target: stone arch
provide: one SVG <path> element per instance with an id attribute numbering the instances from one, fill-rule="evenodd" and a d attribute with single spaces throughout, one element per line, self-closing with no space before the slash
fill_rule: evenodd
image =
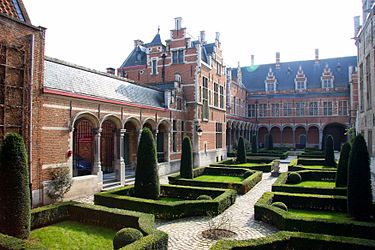
<path id="1" fill-rule="evenodd" d="M 291 126 L 284 126 L 282 129 L 282 140 L 284 145 L 294 147 L 293 132 L 293 130 Z"/>
<path id="2" fill-rule="evenodd" d="M 305 148 L 306 146 L 306 128 L 303 126 L 297 126 L 295 129 L 295 144 L 296 148 Z"/>
<path id="3" fill-rule="evenodd" d="M 273 143 L 279 146 L 283 143 L 282 142 L 281 130 L 279 126 L 273 126 L 270 130 L 270 134 L 272 135 Z"/>
<path id="4" fill-rule="evenodd" d="M 84 118 L 88 120 L 92 123 L 94 128 L 99 128 L 100 121 L 99 120 L 96 115 L 90 112 L 86 111 L 82 111 L 74 115 L 74 116 L 71 120 L 69 125 L 71 130 L 73 129 L 76 122 L 78 120 L 82 118 Z"/>
<path id="5" fill-rule="evenodd" d="M 265 137 L 268 133 L 268 128 L 265 126 L 260 126 L 258 130 L 258 142 L 262 148 L 263 146 L 264 148 L 265 142 Z"/>
<path id="6" fill-rule="evenodd" d="M 164 119 L 159 122 L 157 129 L 157 135 L 156 139 L 157 149 L 157 156 L 158 162 L 163 162 L 168 161 L 169 149 L 169 138 L 170 124 L 168 120 Z"/>
<path id="7" fill-rule="evenodd" d="M 325 139 L 328 135 L 332 135 L 334 142 L 334 149 L 339 151 L 341 147 L 341 144 L 345 143 L 347 140 L 347 136 L 345 135 L 346 129 L 347 128 L 344 124 L 338 123 L 330 123 L 326 125 L 323 130 L 323 147 L 324 145 Z"/>
<path id="8" fill-rule="evenodd" d="M 141 127 L 141 123 L 140 122 L 137 118 L 133 117 L 130 117 L 125 120 L 124 127 L 125 131 L 124 136 L 124 148 L 123 157 L 125 165 L 126 170 L 125 173 L 127 175 L 133 173 L 136 166 L 137 156 L 137 152 L 139 133 Z"/>
<path id="9" fill-rule="evenodd" d="M 307 135 L 307 143 L 308 147 L 319 147 L 319 130 L 318 126 L 314 125 L 310 125 L 308 128 Z"/>
<path id="10" fill-rule="evenodd" d="M 106 121 L 111 121 L 116 127 L 118 129 L 122 128 L 122 123 L 120 118 L 112 114 L 108 114 L 104 116 L 100 121 L 100 122 L 99 126 L 102 127 L 102 124 Z"/>
<path id="11" fill-rule="evenodd" d="M 146 118 L 142 124 L 142 128 L 147 127 L 154 133 L 157 127 L 157 125 L 155 121 L 156 120 L 154 120 L 151 118 Z"/>

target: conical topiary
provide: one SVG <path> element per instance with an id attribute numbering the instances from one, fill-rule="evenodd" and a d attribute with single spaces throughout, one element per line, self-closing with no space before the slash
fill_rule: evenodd
<path id="1" fill-rule="evenodd" d="M 191 142 L 189 137 L 186 137 L 183 139 L 182 146 L 180 173 L 181 178 L 192 179 L 193 177 L 193 158 Z"/>
<path id="2" fill-rule="evenodd" d="M 257 153 L 257 138 L 255 134 L 252 136 L 252 144 L 251 144 L 252 146 L 251 151 L 252 149 L 252 153 Z"/>
<path id="3" fill-rule="evenodd" d="M 325 150 L 324 148 L 325 156 L 325 166 L 334 167 L 336 167 L 336 164 L 334 154 L 334 150 L 333 137 L 330 135 L 326 137 L 325 144 Z"/>
<path id="4" fill-rule="evenodd" d="M 347 201 L 348 215 L 358 220 L 362 220 L 366 221 L 370 218 L 372 205 L 372 189 L 371 185 L 370 164 L 370 159 L 365 140 L 361 134 L 360 134 L 355 137 L 349 159 L 348 176 Z"/>
<path id="5" fill-rule="evenodd" d="M 0 232 L 9 235 L 24 239 L 28 238 L 30 230 L 31 202 L 30 198 L 29 175 L 28 170 L 27 155 L 23 139 L 19 134 L 11 133 L 6 135 L 1 153 L 0 176 Z"/>
<path id="6" fill-rule="evenodd" d="M 157 162 L 157 158 L 156 147 L 153 135 L 149 128 L 143 128 L 140 140 L 138 147 L 137 156 L 137 163 L 135 175 L 134 194 L 136 197 L 143 198 L 154 199 L 158 199 L 160 192 L 160 186 L 158 173 Z"/>
<path id="7" fill-rule="evenodd" d="M 238 141 L 237 158 L 237 162 L 240 163 L 246 163 L 246 151 L 243 137 L 240 137 Z"/>
<path id="8" fill-rule="evenodd" d="M 351 144 L 348 142 L 346 142 L 342 147 L 341 149 L 339 161 L 336 176 L 336 187 L 347 187 L 348 169 L 349 157 L 351 149 Z"/>

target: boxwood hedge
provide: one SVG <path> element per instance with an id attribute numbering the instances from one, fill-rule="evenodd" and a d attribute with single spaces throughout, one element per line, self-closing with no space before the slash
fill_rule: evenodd
<path id="1" fill-rule="evenodd" d="M 193 178 L 203 175 L 240 176 L 249 175 L 240 183 L 234 183 L 212 182 L 181 178 L 180 174 L 173 174 L 168 177 L 170 185 L 171 184 L 177 185 L 206 187 L 225 188 L 225 189 L 230 188 L 235 189 L 239 194 L 243 194 L 247 192 L 259 182 L 262 178 L 262 172 L 258 171 L 249 170 L 241 168 L 202 167 L 193 170 Z"/>
<path id="2" fill-rule="evenodd" d="M 310 163 L 308 163 L 311 165 L 305 165 L 300 163 L 302 162 L 298 159 L 294 159 L 292 160 L 291 160 L 288 166 L 288 171 L 292 171 L 309 170 L 318 170 L 331 171 L 335 171 L 338 169 L 334 168 L 328 167 L 323 164 L 319 164 L 313 165 L 315 164 L 310 164 L 311 163 L 315 161 L 310 161 Z M 320 166 L 322 167 L 318 169 L 316 166 Z M 307 159 L 310 160 L 312 159 Z M 321 160 L 320 158 L 319 161 Z M 316 163 L 318 163 L 317 161 Z"/>
<path id="3" fill-rule="evenodd" d="M 335 195 L 346 196 L 346 188 L 342 187 L 336 188 L 310 187 L 306 187 L 296 186 L 291 184 L 287 184 L 288 173 L 281 173 L 277 179 L 272 186 L 272 191 L 276 192 L 297 193 L 315 194 L 328 195 Z M 300 175 L 302 177 L 302 181 L 334 181 L 335 175 L 335 171 L 329 171 L 307 170 L 297 171 Z"/>
<path id="4" fill-rule="evenodd" d="M 375 241 L 373 240 L 362 239 L 350 237 L 337 236 L 321 234 L 316 234 L 299 232 L 282 231 L 269 235 L 269 236 L 256 239 L 238 241 L 232 240 L 220 240 L 209 249 L 212 250 L 246 249 L 266 250 L 270 249 L 309 250 L 324 250 L 328 249 L 332 250 L 353 249 L 360 250 L 375 249 Z"/>
<path id="5" fill-rule="evenodd" d="M 235 202 L 236 196 L 236 192 L 231 189 L 224 189 L 180 186 L 176 185 L 161 185 L 161 197 L 184 199 L 181 201 L 170 201 L 146 199 L 134 197 L 133 192 L 133 186 L 131 185 L 109 191 L 99 193 L 94 195 L 94 203 L 98 205 L 150 213 L 154 214 L 156 218 L 165 219 L 175 219 L 184 217 L 206 215 L 208 211 L 215 215 L 219 214 Z M 211 200 L 196 200 L 199 195 L 210 195 L 213 199 Z"/>
<path id="6" fill-rule="evenodd" d="M 346 212 L 346 197 L 340 196 L 317 195 L 307 194 L 290 194 L 271 192 L 266 192 L 257 202 L 254 207 L 256 220 L 260 220 L 270 224 L 281 230 L 296 231 L 344 236 L 360 238 L 373 239 L 373 235 L 375 235 L 375 222 L 364 222 L 352 220 L 348 221 L 344 221 L 335 219 L 321 219 L 304 217 L 293 215 L 277 207 L 271 206 L 271 203 L 279 201 L 285 203 L 289 209 L 317 210 L 328 211 Z"/>
<path id="7" fill-rule="evenodd" d="M 247 157 L 247 162 L 250 163 L 259 163 L 259 165 L 249 164 L 248 166 L 245 164 L 240 164 L 236 163 L 233 159 L 228 159 L 223 161 L 210 164 L 210 166 L 214 167 L 235 168 L 244 168 L 252 170 L 260 171 L 265 172 L 271 172 L 273 161 L 274 159 L 275 161 L 275 157 Z"/>

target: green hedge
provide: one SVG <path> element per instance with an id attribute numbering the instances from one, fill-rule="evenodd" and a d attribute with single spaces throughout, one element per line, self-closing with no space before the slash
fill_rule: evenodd
<path id="1" fill-rule="evenodd" d="M 39 243 L 34 241 L 30 241 L 24 240 L 11 236 L 6 235 L 0 233 L 0 249 L 3 250 L 45 250 L 49 249 L 45 247 Z"/>
<path id="2" fill-rule="evenodd" d="M 167 249 L 168 243 L 168 235 L 161 231 L 155 229 L 154 216 L 150 214 L 111 208 L 87 204 L 83 204 L 75 202 L 65 202 L 63 203 L 55 204 L 33 209 L 31 214 L 32 222 L 32 229 L 43 227 L 65 220 L 71 220 L 83 223 L 110 228 L 117 230 L 126 227 L 131 227 L 140 230 L 145 236 L 133 243 L 121 249 L 141 249 L 137 246 L 143 246 L 144 249 Z M 15 242 L 14 239 L 0 235 L 0 249 L 43 249 L 43 247 L 39 248 L 19 248 L 20 242 Z M 30 244 L 25 241 L 23 244 Z"/>
<path id="3" fill-rule="evenodd" d="M 170 185 L 171 184 L 177 185 L 206 187 L 225 188 L 225 189 L 230 188 L 234 189 L 240 194 L 244 194 L 257 184 L 262 178 L 262 172 L 243 169 L 243 168 L 205 167 L 201 167 L 193 170 L 193 174 L 194 178 L 203 175 L 239 176 L 243 176 L 246 174 L 250 174 L 250 176 L 246 178 L 240 183 L 231 183 L 215 182 L 211 182 L 196 180 L 181 178 L 180 174 L 174 174 L 168 177 Z"/>
<path id="4" fill-rule="evenodd" d="M 346 212 L 346 197 L 338 196 L 315 195 L 307 194 L 291 194 L 266 192 L 257 202 L 254 207 L 255 212 L 254 216 L 256 220 L 260 220 L 270 224 L 281 230 L 306 232 L 311 233 L 328 234 L 352 237 L 361 238 L 372 239 L 375 234 L 375 222 L 346 221 L 342 221 L 335 219 L 318 219 L 302 217 L 293 215 L 277 207 L 271 206 L 271 202 L 282 202 L 286 204 L 289 209 L 320 210 L 327 211 L 331 210 L 341 212 Z"/>
<path id="5" fill-rule="evenodd" d="M 300 163 L 299 159 L 294 159 L 292 160 L 291 160 L 289 165 L 288 166 L 288 171 L 293 171 L 310 170 L 314 170 L 331 171 L 335 171 L 338 169 L 334 168 L 328 167 L 321 164 L 316 164 L 314 167 L 313 164 L 308 165 L 304 165 Z M 315 166 L 317 165 L 322 167 L 319 169 L 318 170 Z"/>
<path id="6" fill-rule="evenodd" d="M 371 240 L 348 237 L 307 233 L 285 231 L 281 231 L 268 236 L 256 239 L 238 241 L 232 240 L 220 240 L 209 249 L 212 250 L 246 249 L 266 250 L 270 249 L 309 250 L 324 250 L 328 249 L 332 250 L 353 249 L 360 250 L 375 249 L 375 241 Z"/>
<path id="7" fill-rule="evenodd" d="M 269 150 L 270 152 L 265 151 L 254 153 L 249 152 L 248 151 L 247 156 L 263 156 L 276 158 L 285 159 L 288 157 L 288 152 L 280 152 L 278 151 L 274 152 L 274 150 Z"/>
<path id="8" fill-rule="evenodd" d="M 296 186 L 291 184 L 287 184 L 288 173 L 284 172 L 286 173 L 281 173 L 277 179 L 272 186 L 272 191 L 276 192 L 297 193 L 315 194 L 328 195 L 335 195 L 346 196 L 346 188 L 342 187 L 336 188 L 309 187 Z M 334 181 L 335 175 L 335 171 L 329 171 L 307 170 L 302 171 L 297 171 L 301 176 L 303 181 Z"/>
<path id="9" fill-rule="evenodd" d="M 184 217 L 205 215 L 209 212 L 211 212 L 215 215 L 219 214 L 235 202 L 236 196 L 236 191 L 229 189 L 204 188 L 169 185 L 161 185 L 161 196 L 173 198 L 184 199 L 183 201 L 169 201 L 146 199 L 138 198 L 133 196 L 133 186 L 127 186 L 106 192 L 102 192 L 94 195 L 94 204 L 130 210 L 150 213 L 154 214 L 157 218 L 164 219 L 175 219 Z M 214 198 L 211 200 L 196 200 L 199 195 L 208 195 Z"/>
<path id="10" fill-rule="evenodd" d="M 271 168 L 273 163 L 274 157 L 272 158 L 266 157 L 247 157 L 247 162 L 249 163 L 259 163 L 259 165 L 254 165 L 250 166 L 250 164 L 248 166 L 244 164 L 240 164 L 236 163 L 233 159 L 228 159 L 223 161 L 210 164 L 210 166 L 214 167 L 235 168 L 244 168 L 252 170 L 260 171 L 265 172 L 271 172 Z"/>
<path id="11" fill-rule="evenodd" d="M 302 154 L 297 156 L 297 158 L 324 158 L 324 154 L 320 154 L 319 152 L 319 154 L 303 153 Z"/>
<path id="12" fill-rule="evenodd" d="M 298 160 L 297 164 L 309 166 L 307 165 L 323 165 L 324 167 L 325 163 L 325 159 L 323 158 L 298 158 Z"/>

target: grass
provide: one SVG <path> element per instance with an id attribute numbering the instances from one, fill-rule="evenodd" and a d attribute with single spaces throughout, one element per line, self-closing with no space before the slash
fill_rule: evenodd
<path id="1" fill-rule="evenodd" d="M 184 201 L 184 199 L 177 198 L 173 197 L 169 197 L 161 196 L 159 198 L 160 201 L 173 202 L 180 201 Z"/>
<path id="2" fill-rule="evenodd" d="M 321 169 L 332 168 L 327 166 L 321 165 L 303 165 L 303 167 L 311 169 Z"/>
<path id="3" fill-rule="evenodd" d="M 210 182 L 214 182 L 231 183 L 241 183 L 244 178 L 243 177 L 231 176 L 210 175 L 209 175 L 202 175 L 192 179 L 194 180 Z"/>
<path id="4" fill-rule="evenodd" d="M 240 167 L 242 166 L 246 167 L 257 166 L 266 165 L 269 163 L 243 163 L 239 164 L 235 164 L 236 168 L 237 166 Z"/>
<path id="5" fill-rule="evenodd" d="M 83 224 L 78 222 L 70 221 L 64 221 L 59 223 L 58 223 L 31 231 L 31 240 L 36 240 L 40 242 L 44 245 L 49 249 L 59 249 L 63 250 L 67 249 L 113 249 L 112 241 L 116 231 L 112 229 L 101 227 Z"/>
<path id="6" fill-rule="evenodd" d="M 288 213 L 295 216 L 308 218 L 319 219 L 324 219 L 345 221 L 349 221 L 353 220 L 351 218 L 347 216 L 347 214 L 342 212 L 328 211 L 305 210 L 295 209 L 288 209 Z"/>
<path id="7" fill-rule="evenodd" d="M 323 181 L 303 181 L 297 184 L 293 184 L 293 186 L 308 187 L 326 188 L 335 188 L 335 182 Z"/>

